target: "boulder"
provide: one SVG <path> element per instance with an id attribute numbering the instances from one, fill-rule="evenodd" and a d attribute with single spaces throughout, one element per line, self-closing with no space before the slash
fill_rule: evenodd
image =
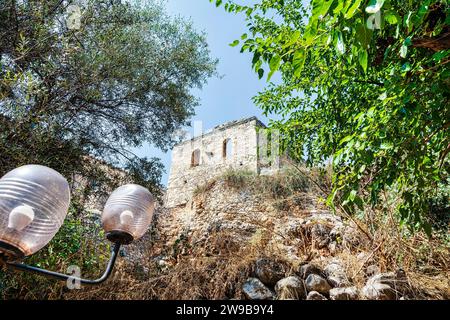
<path id="1" fill-rule="evenodd" d="M 395 272 L 390 272 L 377 274 L 373 276 L 368 280 L 367 284 L 376 282 L 388 285 L 392 288 L 397 292 L 399 292 L 404 293 L 408 288 L 408 281 L 406 275 L 406 274 L 402 269 L 399 270 Z"/>
<path id="2" fill-rule="evenodd" d="M 323 270 L 326 276 L 332 276 L 341 275 L 345 275 L 345 270 L 343 266 L 342 265 L 340 260 L 335 258 L 336 259 L 333 259 L 325 266 Z"/>
<path id="3" fill-rule="evenodd" d="M 332 287 L 335 288 L 340 288 L 352 286 L 349 280 L 346 277 L 342 276 L 329 276 L 327 279 L 327 280 Z"/>
<path id="4" fill-rule="evenodd" d="M 256 261 L 255 266 L 255 273 L 257 278 L 263 283 L 268 286 L 272 287 L 280 280 L 285 276 L 284 266 L 272 260 L 265 258 L 261 258 Z"/>
<path id="5" fill-rule="evenodd" d="M 242 290 L 247 299 L 254 300 L 269 300 L 273 299 L 273 295 L 272 291 L 263 284 L 259 279 L 255 278 L 249 278 L 243 285 Z"/>
<path id="6" fill-rule="evenodd" d="M 362 292 L 363 296 L 368 299 L 373 300 L 395 300 L 396 298 L 396 294 L 392 288 L 389 285 L 380 283 L 378 282 L 374 282 L 376 283 L 367 284 L 363 287 Z"/>
<path id="7" fill-rule="evenodd" d="M 340 262 L 339 260 L 334 259 L 327 264 L 324 269 L 324 273 L 327 278 L 328 281 L 332 287 L 348 287 L 352 285 L 348 279 L 348 278 L 344 268 Z"/>
<path id="8" fill-rule="evenodd" d="M 308 291 L 316 291 L 322 294 L 328 294 L 328 293 L 331 288 L 330 284 L 327 281 L 327 280 L 320 276 L 315 274 L 310 274 L 307 278 L 305 282 L 306 287 Z"/>
<path id="9" fill-rule="evenodd" d="M 306 289 L 303 280 L 296 276 L 290 276 L 285 278 L 278 281 L 275 287 L 275 291 L 279 300 L 294 299 L 304 299 L 306 296 Z"/>
<path id="10" fill-rule="evenodd" d="M 396 299 L 402 296 L 408 289 L 408 283 L 406 275 L 403 270 L 399 270 L 396 272 L 390 272 L 377 274 L 373 276 L 368 280 L 366 284 L 362 290 L 363 295 L 368 299 L 381 300 L 391 300 Z"/>
<path id="11" fill-rule="evenodd" d="M 318 292 L 316 291 L 312 291 L 308 293 L 306 300 L 327 300 L 327 298 Z"/>
<path id="12" fill-rule="evenodd" d="M 358 291 L 356 287 L 346 287 L 344 288 L 334 288 L 329 291 L 329 295 L 331 300 L 354 300 L 358 299 L 359 293 L 358 295 Z"/>
<path id="13" fill-rule="evenodd" d="M 298 271 L 299 276 L 303 279 L 305 279 L 311 274 L 313 274 L 322 275 L 322 271 L 316 266 L 310 263 L 306 263 L 299 266 Z"/>

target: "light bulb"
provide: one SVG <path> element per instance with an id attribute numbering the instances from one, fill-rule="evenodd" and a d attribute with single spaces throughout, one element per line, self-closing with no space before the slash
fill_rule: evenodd
<path id="1" fill-rule="evenodd" d="M 29 206 L 25 205 L 21 205 L 21 206 L 16 207 L 10 212 L 9 217 L 8 224 L 8 228 L 14 229 L 17 231 L 21 231 L 25 228 L 33 221 L 35 216 L 33 208 Z"/>
<path id="2" fill-rule="evenodd" d="M 118 242 L 123 244 L 127 244 L 143 236 L 148 229 L 151 222 L 155 206 L 155 201 L 153 196 L 150 191 L 143 187 L 135 184 L 128 184 L 120 187 L 112 192 L 105 205 L 102 215 L 102 224 L 108 239 L 113 242 Z"/>
<path id="3" fill-rule="evenodd" d="M 133 213 L 129 210 L 124 210 L 120 215 L 120 223 L 123 225 L 128 225 L 132 224 L 134 217 Z"/>
<path id="4" fill-rule="evenodd" d="M 55 235 L 61 226 L 68 211 L 70 200 L 70 188 L 68 182 L 61 174 L 50 168 L 38 165 L 25 165 L 9 172 L 0 178 L 0 253 L 18 257 L 29 256 L 44 247 Z"/>

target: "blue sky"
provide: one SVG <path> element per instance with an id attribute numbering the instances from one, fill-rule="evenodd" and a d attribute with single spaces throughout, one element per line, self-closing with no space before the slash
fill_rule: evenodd
<path id="1" fill-rule="evenodd" d="M 244 16 L 227 13 L 223 8 L 217 8 L 207 0 L 167 0 L 167 10 L 170 15 L 180 16 L 191 19 L 197 31 L 206 33 L 212 56 L 219 59 L 218 72 L 222 77 L 216 77 L 209 80 L 208 84 L 204 86 L 202 90 L 193 90 L 193 94 L 200 99 L 200 104 L 196 110 L 196 114 L 191 121 L 202 121 L 204 131 L 225 122 L 251 116 L 256 116 L 265 123 L 269 121 L 252 102 L 251 98 L 264 88 L 266 84 L 264 79 L 259 80 L 257 74 L 251 70 L 251 55 L 247 53 L 240 53 L 239 47 L 230 47 L 229 44 L 240 37 L 240 35 L 246 32 Z M 165 165 L 166 171 L 162 179 L 163 184 L 166 185 L 170 168 L 171 152 L 165 153 L 149 145 L 145 146 L 135 151 L 138 156 L 159 157 Z M 193 128 L 189 131 L 193 134 Z"/>

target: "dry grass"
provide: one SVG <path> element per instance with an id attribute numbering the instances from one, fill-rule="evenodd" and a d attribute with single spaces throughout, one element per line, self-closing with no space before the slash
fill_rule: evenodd
<path id="1" fill-rule="evenodd" d="M 258 175 L 252 172 L 245 171 L 229 170 L 222 177 L 216 178 L 219 180 L 223 180 L 229 188 L 240 190 L 245 188 L 245 189 L 273 198 L 283 198 L 291 196 L 296 193 L 301 192 L 305 192 L 311 189 L 311 184 L 308 179 L 291 168 L 289 168 L 269 176 L 263 175 Z"/>
<path id="2" fill-rule="evenodd" d="M 149 269 L 144 279 L 139 279 L 131 266 L 121 262 L 113 278 L 101 287 L 89 288 L 70 292 L 65 295 L 65 299 L 156 299 L 160 300 L 173 299 L 189 300 L 194 299 L 244 299 L 241 289 L 243 284 L 254 272 L 254 262 L 260 257 L 270 253 L 271 259 L 276 259 L 286 266 L 286 270 L 289 270 L 289 264 L 280 257 L 274 256 L 269 252 L 265 252 L 265 244 L 267 240 L 263 233 L 258 233 L 244 245 L 226 232 L 218 232 L 211 235 L 208 242 L 203 243 L 196 248 L 194 253 L 178 256 L 171 267 L 167 270 L 160 270 L 154 262 L 146 265 Z"/>

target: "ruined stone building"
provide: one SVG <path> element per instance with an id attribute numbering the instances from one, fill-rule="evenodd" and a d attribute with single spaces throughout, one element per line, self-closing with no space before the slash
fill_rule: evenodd
<path id="1" fill-rule="evenodd" d="M 172 149 L 172 161 L 169 178 L 166 199 L 166 207 L 173 207 L 185 204 L 190 200 L 194 191 L 197 187 L 206 183 L 212 178 L 230 169 L 251 171 L 260 174 L 269 174 L 279 169 L 280 165 L 278 153 L 278 142 L 274 133 L 268 134 L 265 125 L 255 117 L 226 123 L 218 126 L 207 132 L 178 144 Z"/>

